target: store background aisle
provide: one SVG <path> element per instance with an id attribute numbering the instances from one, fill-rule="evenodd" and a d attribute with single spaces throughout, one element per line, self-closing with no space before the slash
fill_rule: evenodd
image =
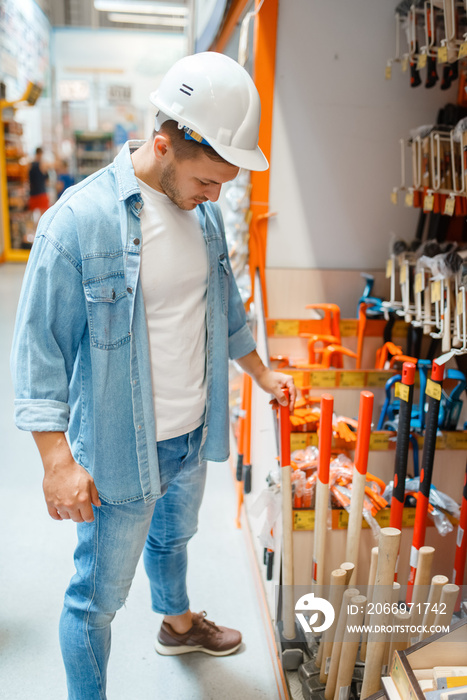
<path id="1" fill-rule="evenodd" d="M 112 652 L 109 667 L 108 700 L 272 700 L 279 697 L 243 532 L 234 528 L 236 505 L 232 478 L 228 464 L 209 466 L 205 499 L 201 510 L 199 532 L 190 544 L 189 592 L 193 611 L 207 609 L 208 619 L 243 630 L 244 646 L 232 657 L 217 658 L 198 653 L 170 658 L 159 657 L 152 646 L 162 617 L 151 612 L 147 581 L 141 561 L 125 607 L 118 612 L 112 627 Z M 42 465 L 31 435 L 15 429 L 12 418 L 13 395 L 9 370 L 9 353 L 15 313 L 24 267 L 4 264 L 0 269 L 0 432 L 2 436 L 0 531 L 0 693 L 3 700 L 66 700 L 65 679 L 59 650 L 57 628 L 65 588 L 73 571 L 72 553 L 75 541 L 74 523 L 53 521 L 48 515 L 42 493 Z"/>

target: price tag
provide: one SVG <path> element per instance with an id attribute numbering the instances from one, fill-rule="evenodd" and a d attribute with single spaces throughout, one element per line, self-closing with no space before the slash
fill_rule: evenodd
<path id="1" fill-rule="evenodd" d="M 463 450 L 467 449 L 467 431 L 450 431 L 445 433 L 446 441 L 446 449 L 459 449 Z"/>
<path id="2" fill-rule="evenodd" d="M 274 335 L 279 336 L 299 336 L 299 320 L 277 320 L 274 325 Z"/>
<path id="3" fill-rule="evenodd" d="M 292 452 L 301 449 L 305 449 L 309 445 L 309 441 L 307 433 L 298 433 L 292 432 L 290 436 L 291 440 L 290 441 L 290 447 Z"/>
<path id="4" fill-rule="evenodd" d="M 313 530 L 314 528 L 315 511 L 309 510 L 293 510 L 293 530 L 298 531 Z"/>
<path id="5" fill-rule="evenodd" d="M 434 203 L 434 195 L 435 194 L 431 193 L 430 194 L 426 194 L 424 198 L 424 203 L 423 207 L 425 212 L 429 212 L 433 211 Z"/>
<path id="6" fill-rule="evenodd" d="M 439 401 L 441 398 L 441 386 L 435 382 L 428 378 L 426 388 L 426 395 L 434 399 Z"/>
<path id="7" fill-rule="evenodd" d="M 465 42 L 461 44 L 459 51 L 458 58 L 461 59 L 467 56 L 467 42 Z"/>
<path id="8" fill-rule="evenodd" d="M 391 258 L 387 260 L 386 265 L 386 278 L 388 279 L 392 277 L 393 271 L 393 259 Z"/>
<path id="9" fill-rule="evenodd" d="M 367 371 L 367 386 L 373 388 L 384 388 L 389 378 L 394 375 L 390 372 L 382 370 L 380 371 Z"/>
<path id="10" fill-rule="evenodd" d="M 422 272 L 418 272 L 415 276 L 415 293 L 417 294 L 421 293 L 424 289 L 424 273 Z"/>
<path id="11" fill-rule="evenodd" d="M 449 196 L 446 200 L 444 214 L 449 216 L 453 216 L 454 215 L 455 207 L 455 197 L 454 197 Z"/>
<path id="12" fill-rule="evenodd" d="M 324 370 L 322 371 L 315 371 L 311 373 L 310 382 L 313 388 L 317 387 L 322 388 L 332 388 L 336 386 L 336 371 L 330 371 Z"/>
<path id="13" fill-rule="evenodd" d="M 377 451 L 385 451 L 389 449 L 389 441 L 390 433 L 384 431 L 379 432 L 373 432 L 370 436 L 369 449 Z"/>
<path id="14" fill-rule="evenodd" d="M 344 371 L 340 373 L 339 380 L 339 387 L 344 387 L 363 388 L 365 385 L 365 372 L 355 371 Z"/>
<path id="15" fill-rule="evenodd" d="M 393 190 L 390 197 L 391 201 L 394 205 L 397 205 L 397 190 Z"/>
<path id="16" fill-rule="evenodd" d="M 409 64 L 409 59 L 407 55 L 405 55 L 401 63 L 401 69 L 403 73 L 407 72 Z"/>
<path id="17" fill-rule="evenodd" d="M 438 48 L 438 52 L 437 57 L 438 64 L 442 64 L 447 62 L 448 58 L 448 51 L 447 46 L 442 46 Z"/>
<path id="18" fill-rule="evenodd" d="M 431 299 L 432 303 L 439 302 L 441 299 L 441 282 L 440 280 L 436 280 L 431 283 Z"/>
<path id="19" fill-rule="evenodd" d="M 404 262 L 400 268 L 400 273 L 399 277 L 400 285 L 402 285 L 406 283 L 407 279 L 407 266 Z"/>
<path id="20" fill-rule="evenodd" d="M 427 63 L 427 55 L 425 54 L 420 54 L 418 57 L 417 66 L 417 70 L 424 69 Z"/>
<path id="21" fill-rule="evenodd" d="M 463 301 L 464 293 L 463 291 L 459 291 L 457 295 L 456 312 L 458 316 L 461 316 L 463 312 Z"/>
<path id="22" fill-rule="evenodd" d="M 344 319 L 340 321 L 339 326 L 341 337 L 353 337 L 357 336 L 358 326 L 358 319 Z"/>
<path id="23" fill-rule="evenodd" d="M 413 191 L 410 191 L 406 193 L 405 198 L 405 205 L 408 207 L 413 207 L 414 199 L 414 195 Z"/>
<path id="24" fill-rule="evenodd" d="M 395 397 L 400 399 L 404 401 L 404 402 L 408 402 L 409 398 L 410 387 L 400 382 L 397 382 L 395 386 Z"/>
<path id="25" fill-rule="evenodd" d="M 392 65 L 389 63 L 388 63 L 385 70 L 385 78 L 386 80 L 390 80 L 392 76 Z"/>

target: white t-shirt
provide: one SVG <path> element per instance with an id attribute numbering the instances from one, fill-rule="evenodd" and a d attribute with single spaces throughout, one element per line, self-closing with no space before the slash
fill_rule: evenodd
<path id="1" fill-rule="evenodd" d="M 192 431 L 203 422 L 206 398 L 205 356 L 206 344 L 206 299 L 208 266 L 206 246 L 196 212 L 182 210 L 164 194 L 153 189 L 138 179 L 144 204 L 140 215 L 142 234 L 141 280 L 148 327 L 157 434 L 157 440 L 170 439 Z"/>

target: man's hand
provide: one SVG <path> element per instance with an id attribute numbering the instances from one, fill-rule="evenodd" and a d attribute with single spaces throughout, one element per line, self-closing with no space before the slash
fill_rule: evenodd
<path id="1" fill-rule="evenodd" d="M 287 389 L 289 394 L 289 411 L 293 413 L 296 396 L 296 389 L 292 377 L 288 375 L 267 369 L 256 380 L 258 385 L 265 391 L 274 395 L 274 399 L 270 403 L 275 409 L 280 404 L 286 406 L 287 400 L 284 393 L 284 389 Z"/>
<path id="2" fill-rule="evenodd" d="M 63 433 L 44 433 L 34 432 L 33 436 L 40 451 L 44 467 L 43 489 L 49 514 L 55 520 L 71 519 L 75 522 L 92 522 L 94 518 L 92 504 L 97 507 L 101 505 L 97 489 L 91 476 L 83 467 L 75 462 L 72 456 L 66 439 Z"/>
<path id="3" fill-rule="evenodd" d="M 291 412 L 293 412 L 296 396 L 296 388 L 291 376 L 271 370 L 264 365 L 256 351 L 253 351 L 245 356 L 236 360 L 242 369 L 253 377 L 259 387 L 268 393 L 272 394 L 274 398 L 271 402 L 273 406 L 282 405 L 286 405 L 287 401 L 284 394 L 284 389 L 288 389 L 289 395 L 289 407 Z"/>

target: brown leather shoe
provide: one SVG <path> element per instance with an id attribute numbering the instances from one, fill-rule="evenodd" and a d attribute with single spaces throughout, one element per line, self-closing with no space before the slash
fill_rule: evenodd
<path id="1" fill-rule="evenodd" d="M 239 631 L 225 627 L 221 627 L 206 619 L 206 612 L 193 613 L 193 627 L 184 634 L 179 634 L 166 622 L 162 623 L 155 645 L 156 651 L 162 655 L 178 655 L 198 651 L 217 656 L 222 656 L 232 654 L 241 646 L 242 636 Z"/>

